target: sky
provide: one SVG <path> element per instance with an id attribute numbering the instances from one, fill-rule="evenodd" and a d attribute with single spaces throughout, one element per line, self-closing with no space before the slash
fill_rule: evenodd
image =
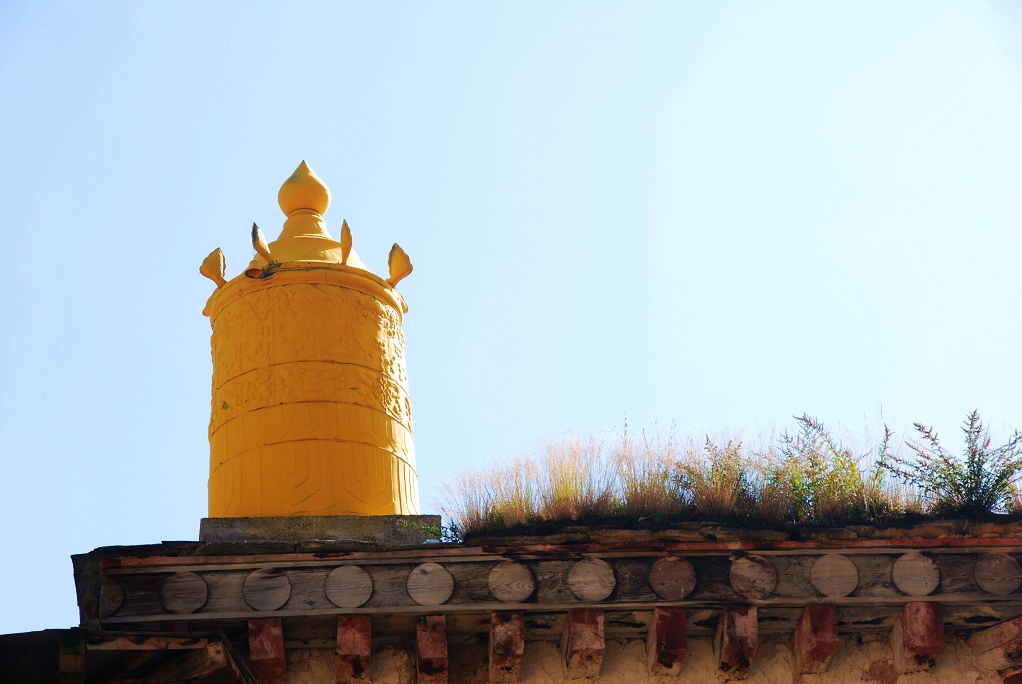
<path id="1" fill-rule="evenodd" d="M 977 407 L 997 436 L 1022 426 L 1019 356 L 1022 235 L 1022 5 L 1005 2 L 904 2 L 168 3 L 0 3 L 0 233 L 6 265 L 0 311 L 0 556 L 0 633 L 77 625 L 70 555 L 101 546 L 195 539 L 206 507 L 210 381 L 209 321 L 200 314 L 213 285 L 196 271 L 210 249 L 223 248 L 231 278 L 252 258 L 248 227 L 256 220 L 272 240 L 284 219 L 275 202 L 278 186 L 304 158 L 332 190 L 326 224 L 335 236 L 346 218 L 362 260 L 383 274 L 390 245 L 399 241 L 416 266 L 400 288 L 409 305 L 405 328 L 421 497 L 426 513 L 440 506 L 438 484 L 462 471 L 532 451 L 548 437 L 672 426 L 680 435 L 756 434 L 792 426 L 792 416 L 808 412 L 836 430 L 859 434 L 886 422 L 901 435 L 919 420 L 958 447 L 962 418 Z"/>

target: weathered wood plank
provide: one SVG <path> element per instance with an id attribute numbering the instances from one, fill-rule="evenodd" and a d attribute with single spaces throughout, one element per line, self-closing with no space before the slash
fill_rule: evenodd
<path id="1" fill-rule="evenodd" d="M 561 643 L 561 651 L 567 679 L 591 678 L 599 676 L 605 652 L 604 621 L 604 614 L 602 610 L 579 609 L 569 611 L 565 619 L 565 625 Z"/>
<path id="2" fill-rule="evenodd" d="M 170 575 L 166 573 L 126 575 L 118 578 L 123 592 L 123 601 L 113 618 L 108 619 L 129 618 L 134 616 L 165 615 L 165 610 L 159 600 L 159 591 L 164 579 Z"/>
<path id="3" fill-rule="evenodd" d="M 86 639 L 86 649 L 100 651 L 150 651 L 173 650 L 196 650 L 204 648 L 208 644 L 208 639 L 203 637 L 135 636 L 91 634 Z"/>
<path id="4" fill-rule="evenodd" d="M 903 595 L 894 584 L 893 577 L 893 566 L 899 555 L 895 554 L 858 554 L 850 553 L 850 550 L 842 550 L 843 554 L 851 560 L 856 567 L 859 580 L 858 586 L 851 596 L 876 598 L 899 597 Z"/>
<path id="5" fill-rule="evenodd" d="M 941 604 L 934 602 L 911 602 L 906 604 L 901 616 L 895 621 L 890 640 L 894 658 L 894 668 L 900 673 L 922 672 L 932 669 L 941 656 L 945 648 L 945 639 Z"/>
<path id="6" fill-rule="evenodd" d="M 533 571 L 536 581 L 535 599 L 537 603 L 577 603 L 578 599 L 572 593 L 567 581 L 568 574 L 575 564 L 574 560 L 544 560 L 524 562 Z"/>
<path id="7" fill-rule="evenodd" d="M 939 579 L 938 585 L 932 594 L 938 594 L 942 595 L 966 593 L 980 595 L 985 593 L 976 581 L 975 570 L 977 563 L 985 554 L 962 554 L 954 553 L 934 554 L 926 553 L 933 561 L 938 571 Z"/>
<path id="8" fill-rule="evenodd" d="M 460 642 L 473 641 L 485 647 L 481 650 L 485 656 L 486 651 L 485 644 L 489 631 L 491 611 L 466 614 L 455 614 L 446 616 L 448 639 L 448 644 L 454 643 L 453 639 Z M 410 631 L 405 633 L 410 635 Z"/>
<path id="9" fill-rule="evenodd" d="M 606 639 L 645 639 L 647 634 L 652 614 L 652 610 L 628 611 L 604 610 L 604 631 Z"/>
<path id="10" fill-rule="evenodd" d="M 114 675 L 108 678 L 109 683 L 138 678 L 131 676 L 139 674 L 139 669 L 144 667 L 160 653 L 160 651 L 130 651 L 122 654 L 122 669 Z"/>
<path id="11" fill-rule="evenodd" d="M 250 609 L 221 613 L 208 613 L 204 611 L 190 615 L 191 621 L 183 628 L 171 627 L 166 614 L 108 618 L 103 624 L 120 628 L 170 632 L 179 632 L 185 629 L 205 630 L 202 624 L 221 625 L 234 622 L 241 624 L 252 617 L 274 617 L 307 619 L 334 618 L 340 613 L 367 614 L 377 617 L 402 618 L 413 624 L 416 617 L 427 613 L 434 608 L 419 606 L 380 608 L 339 609 L 332 605 L 328 608 L 306 609 L 281 609 L 268 613 L 256 613 Z M 1004 620 L 1022 616 L 1022 604 L 1014 596 L 1000 597 L 984 594 L 982 599 L 975 596 L 935 595 L 924 600 L 941 602 L 945 610 L 945 621 L 948 629 L 972 630 Z M 494 610 L 513 610 L 527 613 L 565 611 L 578 608 L 611 609 L 615 613 L 650 611 L 656 605 L 685 608 L 691 611 L 719 610 L 723 602 L 705 601 L 618 603 L 599 603 L 585 604 L 576 600 L 570 603 L 554 604 L 503 604 L 495 601 L 484 604 L 443 606 L 449 616 L 483 616 Z M 857 633 L 872 626 L 891 627 L 894 618 L 911 597 L 900 596 L 881 599 L 869 597 L 848 597 L 831 601 L 848 615 L 856 614 L 860 619 L 840 619 L 840 634 Z M 761 621 L 765 621 L 767 612 L 794 616 L 781 628 L 763 626 L 764 633 L 791 633 L 806 602 L 804 599 L 772 598 L 748 602 L 761 610 Z M 699 627 L 694 618 L 690 618 L 690 628 L 695 629 Z"/>
<path id="12" fill-rule="evenodd" d="M 647 671 L 649 676 L 676 676 L 680 674 L 681 668 L 687 653 L 687 635 L 686 610 L 678 608 L 655 608 L 652 613 L 647 636 Z"/>
<path id="13" fill-rule="evenodd" d="M 209 594 L 203 607 L 192 616 L 200 619 L 208 614 L 219 614 L 252 610 L 244 601 L 243 594 L 244 583 L 249 574 L 247 571 L 229 571 L 225 572 L 217 572 L 201 573 L 208 588 Z"/>
<path id="14" fill-rule="evenodd" d="M 142 679 L 140 684 L 169 684 L 200 679 L 219 671 L 228 666 L 228 660 L 224 645 L 219 642 L 210 642 L 201 650 L 191 652 L 161 667 L 155 672 Z M 273 684 L 271 680 L 267 680 L 268 684 Z M 261 678 L 259 684 L 264 684 Z"/>
<path id="15" fill-rule="evenodd" d="M 232 546 L 201 544 L 188 553 L 176 556 L 148 555 L 137 552 L 141 547 L 129 547 L 133 552 L 119 558 L 101 561 L 102 573 L 116 575 L 193 570 L 199 565 L 204 570 L 226 570 L 255 569 L 268 565 L 279 567 L 314 565 L 333 559 L 366 567 L 376 564 L 404 563 L 411 567 L 428 559 L 440 559 L 447 562 L 475 562 L 492 563 L 503 554 L 521 561 L 578 558 L 580 553 L 599 553 L 604 559 L 645 556 L 655 560 L 665 553 L 685 555 L 691 559 L 706 555 L 727 555 L 736 551 L 766 555 L 820 555 L 837 551 L 844 555 L 893 555 L 891 562 L 907 549 L 923 550 L 935 558 L 948 554 L 972 555 L 987 551 L 1022 554 L 1022 543 L 1018 537 L 985 538 L 971 537 L 943 538 L 884 538 L 843 541 L 838 540 L 792 541 L 779 543 L 737 542 L 670 543 L 625 547 L 609 544 L 589 544 L 561 546 L 536 538 L 536 543 L 524 545 L 440 546 L 411 549 L 357 550 L 341 546 L 319 545 L 319 550 L 307 550 L 303 552 L 273 551 L 267 546 L 264 552 L 253 552 L 258 545 L 245 545 L 245 553 L 230 553 Z"/>
<path id="16" fill-rule="evenodd" d="M 523 613 L 528 641 L 549 641 L 559 643 L 563 637 L 564 628 L 566 619 L 566 613 L 558 612 L 536 612 L 531 611 Z"/>
<path id="17" fill-rule="evenodd" d="M 167 632 L 165 633 L 186 634 L 191 632 L 188 620 L 180 619 L 175 620 L 167 620 L 159 623 L 160 627 L 157 631 Z"/>
<path id="18" fill-rule="evenodd" d="M 446 620 L 444 615 L 429 615 L 418 618 L 416 629 L 416 667 L 418 684 L 447 684 L 449 671 L 448 648 L 446 629 Z"/>
<path id="19" fill-rule="evenodd" d="M 817 597 L 817 591 L 811 580 L 811 570 L 820 556 L 770 556 L 770 562 L 777 572 L 777 579 L 772 596 L 798 598 L 808 600 Z"/>
<path id="20" fill-rule="evenodd" d="M 414 646 L 414 637 L 417 623 L 420 616 L 412 614 L 384 614 L 371 616 L 372 633 L 374 638 L 386 641 L 390 643 L 397 641 L 404 643 L 408 646 Z M 467 615 L 459 617 L 472 618 L 475 622 L 476 615 Z"/>
<path id="21" fill-rule="evenodd" d="M 616 586 L 607 600 L 612 602 L 621 601 L 658 601 L 659 597 L 654 590 L 650 582 L 650 574 L 655 559 L 649 558 L 614 558 L 608 560 L 616 577 Z"/>
<path id="22" fill-rule="evenodd" d="M 519 684 L 523 678 L 523 662 L 525 643 L 525 624 L 523 614 L 516 612 L 494 611 L 491 615 L 489 642 L 489 684 Z"/>
<path id="23" fill-rule="evenodd" d="M 492 602 L 495 597 L 491 594 L 489 584 L 489 576 L 494 566 L 475 563 L 457 563 L 444 566 L 454 580 L 454 585 L 452 595 L 444 604 L 456 603 L 465 604 Z"/>
<path id="24" fill-rule="evenodd" d="M 747 599 L 764 599 L 772 593 L 777 583 L 777 573 L 770 561 L 761 556 L 751 555 L 737 558 L 732 562 L 729 575 L 732 588 L 740 596 Z"/>
<path id="25" fill-rule="evenodd" d="M 752 606 L 725 606 L 721 613 L 714 640 L 714 651 L 718 669 L 731 676 L 742 677 L 747 673 L 758 650 L 759 638 L 757 608 Z"/>
<path id="26" fill-rule="evenodd" d="M 967 603 L 943 602 L 944 596 L 938 595 L 941 601 L 946 629 L 958 631 L 966 630 L 973 631 L 987 627 L 1022 615 L 1022 606 L 1019 602 L 999 601 Z"/>
<path id="27" fill-rule="evenodd" d="M 253 673 L 261 684 L 287 684 L 287 677 L 286 658 L 284 646 L 282 625 L 280 618 L 249 619 L 248 627 L 249 655 Z"/>
<path id="28" fill-rule="evenodd" d="M 794 662 L 793 666 L 796 674 L 809 673 L 821 673 L 825 671 L 839 643 L 837 624 L 836 606 L 832 604 L 807 604 L 800 620 L 792 636 L 791 647 Z"/>
<path id="29" fill-rule="evenodd" d="M 336 654 L 337 673 L 336 678 L 338 684 L 354 684 L 371 681 L 371 661 L 372 631 L 371 618 L 367 615 L 342 615 L 337 617 Z"/>
<path id="30" fill-rule="evenodd" d="M 839 634 L 876 632 L 888 634 L 895 620 L 901 613 L 904 604 L 893 606 L 883 603 L 867 605 L 846 605 L 838 601 L 833 602 L 839 607 L 837 612 Z"/>
<path id="31" fill-rule="evenodd" d="M 325 567 L 318 568 L 300 568 L 282 571 L 289 581 L 291 589 L 290 595 L 281 609 L 324 609 L 334 605 L 326 595 L 327 581 L 329 574 L 329 568 Z"/>
<path id="32" fill-rule="evenodd" d="M 373 595 L 363 608 L 384 608 L 410 606 L 418 605 L 409 595 L 407 589 L 407 582 L 410 574 L 417 564 L 397 563 L 392 565 L 377 564 L 360 566 L 370 574 L 374 587 Z"/>
<path id="33" fill-rule="evenodd" d="M 654 564 L 664 559 L 661 555 L 627 557 L 619 555 L 608 561 L 618 581 L 610 595 L 603 601 L 582 602 L 572 593 L 567 579 L 575 562 L 568 560 L 529 559 L 520 563 L 537 577 L 535 592 L 520 603 L 504 603 L 491 594 L 488 577 L 499 564 L 495 560 L 448 563 L 445 567 L 454 579 L 454 592 L 443 608 L 450 616 L 472 613 L 479 617 L 495 610 L 556 612 L 576 608 L 606 608 L 616 615 L 632 611 L 648 612 L 658 605 L 690 609 L 689 626 L 697 634 L 703 629 L 693 612 L 733 602 L 737 594 L 729 585 L 730 560 L 724 555 L 691 557 L 697 580 L 695 588 L 681 601 L 667 601 L 656 594 L 651 584 Z M 208 587 L 208 599 L 195 613 L 186 613 L 192 628 L 258 617 L 331 617 L 344 613 L 391 616 L 427 614 L 432 608 L 419 605 L 408 595 L 406 580 L 414 565 L 382 563 L 381 556 L 364 568 L 374 585 L 369 601 L 354 609 L 340 608 L 326 596 L 326 580 L 337 567 L 337 559 L 323 559 L 320 566 L 306 565 L 276 568 L 289 585 L 290 594 L 282 608 L 254 612 L 244 598 L 249 571 L 208 569 L 226 566 L 199 565 L 197 574 Z M 924 600 L 942 602 L 948 629 L 972 629 L 1022 615 L 1016 594 L 990 594 L 980 587 L 974 575 L 985 553 L 956 551 L 932 556 L 941 578 L 935 591 Z M 889 628 L 900 605 L 921 598 L 905 595 L 893 585 L 893 569 L 904 548 L 885 553 L 848 553 L 860 581 L 848 596 L 835 596 L 829 601 L 840 606 L 839 632 Z M 812 570 L 824 564 L 827 554 L 787 553 L 769 553 L 769 561 L 778 571 L 774 592 L 764 599 L 744 599 L 760 608 L 761 633 L 791 632 L 804 605 L 819 598 L 819 591 L 812 584 Z M 152 629 L 175 615 L 159 603 L 160 587 L 172 574 L 161 570 L 116 575 L 125 597 L 118 611 L 102 619 L 102 624 Z M 794 621 L 769 625 L 770 611 L 786 612 L 785 606 L 798 607 Z M 625 623 L 620 633 L 631 633 Z M 606 630 L 619 629 L 608 622 Z"/>
<path id="34" fill-rule="evenodd" d="M 696 572 L 697 580 L 697 585 L 693 591 L 687 598 L 691 600 L 716 601 L 735 601 L 736 595 L 730 583 L 731 560 L 729 556 L 717 555 L 713 556 L 689 556 L 685 558 L 691 562 Z"/>

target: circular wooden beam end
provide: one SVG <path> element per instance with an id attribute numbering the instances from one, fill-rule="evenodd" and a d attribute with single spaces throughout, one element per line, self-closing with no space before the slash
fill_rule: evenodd
<path id="1" fill-rule="evenodd" d="M 112 577 L 103 576 L 101 579 L 100 590 L 99 617 L 102 618 L 113 615 L 121 606 L 124 600 L 124 594 L 123 589 L 118 581 Z"/>
<path id="2" fill-rule="evenodd" d="M 513 561 L 504 561 L 497 564 L 489 573 L 488 582 L 491 593 L 501 602 L 510 603 L 521 603 L 531 597 L 535 589 L 535 580 L 532 572 L 528 567 L 521 563 Z"/>
<path id="3" fill-rule="evenodd" d="M 373 581 L 371 577 L 362 567 L 352 565 L 334 568 L 325 579 L 325 592 L 328 599 L 336 606 L 342 608 L 353 608 L 360 607 L 368 601 L 373 592 Z"/>
<path id="4" fill-rule="evenodd" d="M 693 591 L 696 585 L 696 574 L 694 568 L 690 562 L 683 558 L 675 557 L 666 557 L 658 560 L 652 567 L 649 578 L 650 584 L 658 596 L 665 600 L 678 600 L 683 599 Z"/>
<path id="5" fill-rule="evenodd" d="M 200 609 L 206 602 L 208 595 L 208 588 L 204 580 L 196 573 L 185 571 L 175 573 L 167 577 L 162 584 L 159 594 L 161 603 L 168 612 L 179 614 L 185 614 L 192 613 Z"/>
<path id="6" fill-rule="evenodd" d="M 915 551 L 903 554 L 895 561 L 892 573 L 892 578 L 895 585 L 901 592 L 910 596 L 926 596 L 933 592 L 939 584 L 940 578 L 939 570 L 933 560 Z"/>
<path id="7" fill-rule="evenodd" d="M 455 584 L 453 576 L 442 566 L 433 562 L 426 562 L 413 569 L 409 575 L 406 584 L 406 588 L 409 595 L 417 604 L 430 606 L 443 604 L 451 597 Z"/>
<path id="8" fill-rule="evenodd" d="M 829 597 L 846 597 L 858 587 L 858 574 L 857 569 L 853 562 L 845 556 L 837 554 L 827 554 L 818 558 L 811 568 L 810 577 L 813 587 L 822 594 Z"/>
<path id="9" fill-rule="evenodd" d="M 974 573 L 977 584 L 985 591 L 994 595 L 1008 595 L 1014 593 L 1022 584 L 1022 568 L 1016 559 L 1004 553 L 989 553 L 982 556 L 977 562 Z"/>
<path id="10" fill-rule="evenodd" d="M 748 555 L 736 559 L 731 563 L 730 578 L 730 583 L 735 592 L 746 598 L 753 599 L 763 599 L 770 595 L 776 586 L 777 578 L 776 568 L 764 557 L 755 555 Z"/>
<path id="11" fill-rule="evenodd" d="M 610 596 L 616 585 L 616 580 L 614 572 L 610 565 L 603 560 L 592 558 L 586 558 L 575 564 L 568 573 L 568 583 L 572 593 L 581 601 L 601 601 Z"/>
<path id="12" fill-rule="evenodd" d="M 260 611 L 272 611 L 280 608 L 289 600 L 291 593 L 291 585 L 289 579 L 279 569 L 274 568 L 270 569 L 259 569 L 249 574 L 246 578 L 243 585 L 243 597 L 247 604 L 254 609 Z"/>

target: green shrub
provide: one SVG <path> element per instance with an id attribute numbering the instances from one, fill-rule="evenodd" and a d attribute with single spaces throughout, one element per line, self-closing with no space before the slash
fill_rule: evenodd
<path id="1" fill-rule="evenodd" d="M 836 438 L 816 419 L 804 415 L 796 419 L 799 429 L 794 435 L 785 431 L 780 438 L 777 452 L 768 459 L 762 470 L 759 498 L 761 515 L 769 522 L 790 522 L 798 524 L 834 525 L 852 521 L 872 522 L 889 512 L 892 506 L 881 469 L 874 468 L 867 472 L 861 465 L 867 460 L 867 455 L 857 455 Z M 886 451 L 891 436 L 887 431 L 881 446 L 881 453 Z"/>
<path id="2" fill-rule="evenodd" d="M 945 450 L 932 428 L 916 423 L 914 427 L 922 440 L 908 443 L 912 456 L 889 453 L 879 462 L 881 466 L 921 492 L 929 513 L 942 516 L 957 515 L 972 516 L 1011 511 L 1015 505 L 1015 484 L 1022 466 L 1022 433 L 1016 430 L 1009 440 L 1001 446 L 993 447 L 989 432 L 983 425 L 978 411 L 974 411 L 964 420 L 965 452 L 960 458 Z"/>

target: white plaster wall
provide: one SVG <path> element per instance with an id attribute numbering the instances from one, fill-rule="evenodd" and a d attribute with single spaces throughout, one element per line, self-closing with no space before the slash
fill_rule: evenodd
<path id="1" fill-rule="evenodd" d="M 825 674 L 801 676 L 800 684 L 1000 684 L 1002 680 L 996 671 L 978 671 L 973 665 L 971 652 L 967 644 L 950 636 L 946 651 L 932 672 L 898 676 L 893 668 L 891 651 L 885 639 L 861 644 L 854 638 L 844 637 Z M 598 684 L 718 684 L 728 681 L 715 667 L 710 639 L 691 639 L 680 678 L 651 678 L 646 675 L 645 643 L 641 640 L 609 641 Z M 785 639 L 763 639 L 746 682 L 750 684 L 793 684 L 790 652 Z M 336 677 L 332 650 L 296 649 L 288 653 L 288 684 L 332 684 Z M 564 682 L 558 646 L 551 642 L 531 642 L 526 645 L 524 684 L 560 684 Z M 408 649 L 385 647 L 374 651 L 372 662 L 372 681 L 382 684 L 415 684 L 414 654 Z M 460 646 L 451 648 L 452 659 L 450 684 L 486 684 L 485 648 Z"/>

